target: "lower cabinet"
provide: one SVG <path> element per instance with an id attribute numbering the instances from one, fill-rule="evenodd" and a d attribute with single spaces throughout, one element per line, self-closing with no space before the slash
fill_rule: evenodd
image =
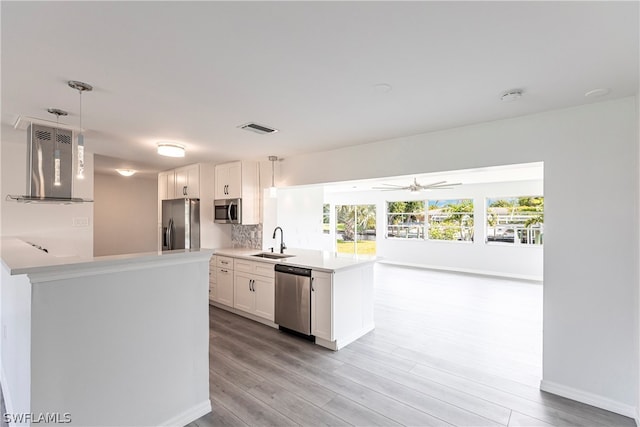
<path id="1" fill-rule="evenodd" d="M 330 341 L 334 341 L 333 324 L 332 300 L 333 294 L 332 277 L 331 273 L 312 271 L 311 300 L 311 332 L 315 337 Z"/>
<path id="2" fill-rule="evenodd" d="M 210 261 L 209 276 L 209 301 L 216 301 L 217 291 L 217 274 L 216 257 L 217 256 L 213 255 Z"/>
<path id="3" fill-rule="evenodd" d="M 214 301 L 218 302 L 225 305 L 232 307 L 234 306 L 234 295 L 233 270 L 222 268 L 218 268 L 216 273 L 217 275 L 217 286 L 216 293 Z"/>
<path id="4" fill-rule="evenodd" d="M 271 278 L 240 272 L 235 272 L 234 307 L 235 308 L 266 319 L 273 322 L 275 310 L 275 280 Z"/>
<path id="5" fill-rule="evenodd" d="M 236 259 L 235 283 L 234 288 L 234 308 L 268 320 L 272 322 L 275 320 L 275 274 L 273 268 L 273 264 L 247 261 Z"/>

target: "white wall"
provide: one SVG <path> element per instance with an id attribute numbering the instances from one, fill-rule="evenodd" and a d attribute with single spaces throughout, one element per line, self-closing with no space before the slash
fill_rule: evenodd
<path id="1" fill-rule="evenodd" d="M 486 227 L 485 198 L 490 197 L 498 197 L 543 195 L 543 182 L 539 180 L 464 185 L 450 190 L 415 194 L 404 191 L 369 191 L 342 193 L 326 193 L 324 203 L 330 203 L 333 211 L 338 204 L 375 204 L 377 220 L 377 255 L 386 261 L 403 264 L 458 271 L 537 280 L 543 280 L 543 246 L 533 245 L 485 244 Z M 474 242 L 460 242 L 386 238 L 386 205 L 388 201 L 422 200 L 431 199 L 447 199 L 470 198 L 474 200 Z M 332 229 L 331 238 L 335 242 L 335 235 Z"/>
<path id="2" fill-rule="evenodd" d="M 4 237 L 12 236 L 19 237 L 45 247 L 53 254 L 59 256 L 74 255 L 93 257 L 93 203 L 61 205 L 55 204 L 28 204 L 5 200 L 7 195 L 26 195 L 26 158 L 27 148 L 25 131 L 24 141 L 2 141 L 2 158 L 0 207 L 2 212 L 2 219 L 0 235 Z M 85 180 L 74 179 L 73 197 L 93 199 L 93 153 L 85 153 Z M 74 219 L 86 219 L 89 224 L 85 226 L 74 226 Z"/>
<path id="3" fill-rule="evenodd" d="M 2 297 L 0 301 L 0 325 L 2 325 L 2 332 L 0 336 L 2 344 L 0 382 L 7 412 L 16 414 L 23 413 L 29 413 L 31 408 L 31 373 L 30 369 L 31 357 L 31 344 L 30 340 L 31 332 L 31 286 L 26 275 L 10 276 L 8 271 L 2 266 L 0 286 L 2 290 Z"/>
<path id="4" fill-rule="evenodd" d="M 157 251 L 157 229 L 156 225 L 157 207 L 157 179 L 137 176 L 125 177 L 113 174 L 94 174 L 94 255 L 99 256 L 136 253 Z"/>
<path id="5" fill-rule="evenodd" d="M 565 396 L 634 416 L 638 402 L 638 258 L 638 200 L 639 194 L 638 163 L 638 109 L 635 97 L 577 107 L 335 150 L 292 157 L 283 162 L 280 183 L 289 186 L 341 181 L 543 161 L 545 206 L 543 387 Z M 573 233 L 568 230 L 587 229 L 602 223 L 615 225 L 612 233 L 608 227 L 597 233 Z M 597 201 L 606 203 L 615 209 L 595 209 Z M 576 206 L 593 205 L 576 216 Z"/>
<path id="6" fill-rule="evenodd" d="M 308 187 L 279 189 L 277 200 L 277 224 L 283 228 L 284 234 L 284 241 L 289 248 L 321 249 L 323 245 L 322 223 L 323 217 L 324 189 L 318 185 Z M 279 250 L 280 236 L 278 232 L 275 241 L 272 237 L 273 230 L 266 230 L 267 238 L 262 246 L 268 247 L 273 246 L 275 251 Z"/>

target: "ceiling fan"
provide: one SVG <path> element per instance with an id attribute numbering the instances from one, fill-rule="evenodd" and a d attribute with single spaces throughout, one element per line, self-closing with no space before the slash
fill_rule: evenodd
<path id="1" fill-rule="evenodd" d="M 385 187 L 372 187 L 375 189 L 386 191 L 408 190 L 412 192 L 417 192 L 425 190 L 440 189 L 451 189 L 455 186 L 461 185 L 461 183 L 447 183 L 447 181 L 442 181 L 424 185 L 418 183 L 415 177 L 412 184 L 406 186 L 390 184 L 380 184 Z"/>

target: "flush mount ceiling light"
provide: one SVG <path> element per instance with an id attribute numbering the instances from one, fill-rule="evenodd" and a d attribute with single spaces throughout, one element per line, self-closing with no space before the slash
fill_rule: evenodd
<path id="1" fill-rule="evenodd" d="M 135 170 L 129 169 L 116 169 L 117 172 L 121 175 L 127 177 L 129 177 L 135 174 L 136 172 Z"/>
<path id="2" fill-rule="evenodd" d="M 170 157 L 185 157 L 185 147 L 179 144 L 166 142 L 157 142 L 157 153 L 160 155 Z"/>
<path id="3" fill-rule="evenodd" d="M 523 95 L 523 90 L 519 89 L 513 89 L 507 91 L 502 94 L 500 99 L 504 102 L 511 102 L 520 99 Z"/>

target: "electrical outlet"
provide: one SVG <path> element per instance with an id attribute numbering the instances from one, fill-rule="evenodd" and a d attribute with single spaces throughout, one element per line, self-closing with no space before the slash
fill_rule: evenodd
<path id="1" fill-rule="evenodd" d="M 76 227 L 88 227 L 89 225 L 89 218 L 87 217 L 74 217 L 73 220 L 73 226 Z"/>

